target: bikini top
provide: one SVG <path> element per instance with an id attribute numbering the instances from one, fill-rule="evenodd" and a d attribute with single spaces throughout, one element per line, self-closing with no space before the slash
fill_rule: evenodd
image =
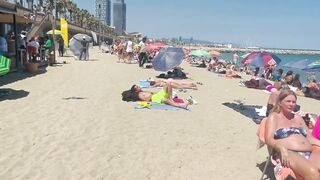
<path id="1" fill-rule="evenodd" d="M 276 139 L 280 139 L 289 137 L 290 135 L 297 134 L 303 135 L 305 138 L 307 135 L 307 131 L 304 129 L 300 127 L 299 128 L 295 127 L 291 127 L 287 128 L 281 128 L 279 129 L 275 132 L 274 137 Z"/>

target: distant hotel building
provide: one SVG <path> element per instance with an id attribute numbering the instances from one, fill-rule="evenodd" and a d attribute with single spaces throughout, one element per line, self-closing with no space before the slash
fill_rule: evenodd
<path id="1" fill-rule="evenodd" d="M 116 32 L 120 34 L 123 34 L 124 31 L 126 31 L 126 3 L 125 5 L 124 0 L 116 0 L 113 5 L 113 24 L 115 27 Z"/>
<path id="2" fill-rule="evenodd" d="M 111 1 L 109 0 L 95 0 L 95 17 L 98 19 L 106 25 L 110 26 L 111 24 Z"/>

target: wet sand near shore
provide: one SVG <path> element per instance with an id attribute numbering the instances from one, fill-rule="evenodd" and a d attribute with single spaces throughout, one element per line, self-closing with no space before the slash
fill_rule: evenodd
<path id="1" fill-rule="evenodd" d="M 256 133 L 257 125 L 249 118 L 222 104 L 245 98 L 245 105 L 266 105 L 268 94 L 258 90 L 243 88 L 238 85 L 239 79 L 228 79 L 202 69 L 191 67 L 186 63 L 182 64 L 183 69 L 194 82 L 202 82 L 197 91 L 178 92 L 179 97 L 185 98 L 191 95 L 200 104 L 190 106 L 193 111 L 164 111 L 144 109 L 140 110 L 134 109 L 133 104 L 121 101 L 121 92 L 129 88 L 140 80 L 161 74 L 151 69 L 140 69 L 137 64 L 116 63 L 118 57 L 100 52 L 95 46 L 90 52 L 91 61 L 76 61 L 71 57 L 58 58 L 59 64 L 53 67 L 47 67 L 46 72 L 4 85 L 0 87 L 13 90 L 8 99 L 0 100 L 1 113 L 0 128 L 0 179 L 7 179 L 28 180 L 26 179 L 67 180 L 91 179 L 98 180 L 150 179 L 182 180 L 191 179 L 222 180 L 236 179 L 240 180 L 259 179 L 262 171 L 256 165 L 263 163 L 267 156 L 266 147 L 256 151 L 257 138 Z M 305 112 L 319 113 L 320 102 L 312 99 L 299 97 L 298 102 Z M 14 93 L 24 91 L 24 97 Z M 3 79 L 15 75 L 11 73 Z M 66 64 L 61 63 L 66 60 Z"/>

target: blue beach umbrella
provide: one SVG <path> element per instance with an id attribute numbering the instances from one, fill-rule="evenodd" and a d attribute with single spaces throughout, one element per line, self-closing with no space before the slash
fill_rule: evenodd
<path id="1" fill-rule="evenodd" d="M 301 70 L 310 71 L 320 71 L 320 60 L 316 60 L 318 61 L 315 61 L 309 64 L 304 68 Z"/>
<path id="2" fill-rule="evenodd" d="M 168 47 L 168 48 L 161 50 L 154 58 L 152 63 L 153 67 L 156 71 L 166 71 L 171 70 L 181 64 L 185 55 L 183 50 L 182 48 Z"/>
<path id="3" fill-rule="evenodd" d="M 304 70 L 302 69 L 309 67 L 307 66 L 316 60 L 304 59 L 302 60 L 289 62 L 281 66 L 285 67 L 299 69 Z"/>

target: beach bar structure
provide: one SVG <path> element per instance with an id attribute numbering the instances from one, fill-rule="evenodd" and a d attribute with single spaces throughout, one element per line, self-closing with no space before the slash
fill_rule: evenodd
<path id="1" fill-rule="evenodd" d="M 30 11 L 24 8 L 8 2 L 0 0 L 0 36 L 1 36 L 6 39 L 8 47 L 8 51 L 4 55 L 11 59 L 11 64 L 10 68 L 11 70 L 15 70 L 18 68 L 19 64 L 19 59 L 21 59 L 21 55 L 19 55 L 17 37 L 18 39 L 19 33 L 19 29 L 31 23 L 32 22 L 28 19 L 24 17 L 24 14 L 29 13 Z"/>

